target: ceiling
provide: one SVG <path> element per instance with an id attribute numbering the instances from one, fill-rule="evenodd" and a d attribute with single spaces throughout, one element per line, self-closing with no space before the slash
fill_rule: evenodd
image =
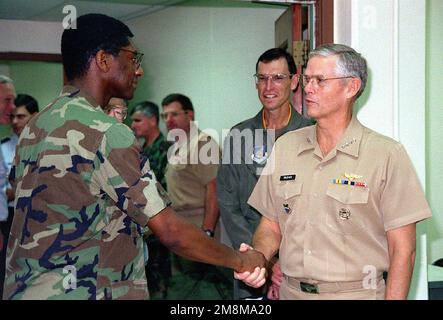
<path id="1" fill-rule="evenodd" d="M 93 1 L 77 0 L 71 0 L 67 1 L 59 0 L 0 0 L 0 19 L 17 20 L 46 21 L 61 21 L 70 12 L 63 13 L 63 8 L 68 5 L 74 6 L 78 16 L 88 13 L 102 13 L 124 21 L 160 10 L 168 6 L 183 2 L 183 0 L 97 0 Z"/>

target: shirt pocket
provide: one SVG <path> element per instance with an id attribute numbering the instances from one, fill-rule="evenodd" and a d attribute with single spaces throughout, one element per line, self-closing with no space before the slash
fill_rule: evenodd
<path id="1" fill-rule="evenodd" d="M 303 184 L 301 183 L 285 182 L 279 185 L 279 195 L 277 203 L 277 214 L 287 216 L 289 215 L 296 214 L 299 202 Z"/>
<path id="2" fill-rule="evenodd" d="M 338 233 L 346 235 L 354 234 L 360 232 L 366 228 L 364 212 L 367 207 L 369 196 L 369 188 L 355 187 L 347 185 L 330 184 L 326 193 L 328 197 L 327 200 L 325 218 L 327 227 Z"/>
<path id="3" fill-rule="evenodd" d="M 296 183 L 292 181 L 287 181 L 279 184 L 278 191 L 279 196 L 277 202 L 276 201 L 277 208 L 276 208 L 279 225 L 283 235 L 285 234 L 287 229 L 292 224 L 288 222 L 288 219 L 293 222 L 297 222 L 299 219 L 299 215 L 298 208 L 300 204 L 301 193 L 303 188 L 303 183 Z"/>

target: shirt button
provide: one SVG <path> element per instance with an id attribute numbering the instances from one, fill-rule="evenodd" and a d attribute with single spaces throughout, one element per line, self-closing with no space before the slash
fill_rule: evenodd
<path id="1" fill-rule="evenodd" d="M 316 198 L 319 196 L 317 195 L 319 194 L 315 193 L 312 195 Z"/>
<path id="2" fill-rule="evenodd" d="M 305 252 L 307 255 L 311 255 L 312 254 L 311 250 L 306 249 Z"/>
<path id="3" fill-rule="evenodd" d="M 323 168 L 323 166 L 319 166 L 318 169 L 321 171 Z"/>

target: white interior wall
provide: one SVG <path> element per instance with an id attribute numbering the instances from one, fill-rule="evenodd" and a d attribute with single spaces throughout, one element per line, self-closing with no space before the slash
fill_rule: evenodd
<path id="1" fill-rule="evenodd" d="M 274 46 L 274 22 L 286 8 L 279 6 L 271 6 L 265 8 L 193 6 L 187 7 L 173 6 L 164 10 L 135 19 L 127 23 L 135 35 L 134 40 L 140 51 L 146 53 L 143 65 L 145 74 L 140 83 L 132 102 L 149 99 L 159 104 L 168 93 L 179 92 L 188 95 L 193 101 L 196 111 L 196 117 L 201 127 L 214 129 L 214 137 L 221 141 L 221 129 L 228 129 L 237 123 L 255 114 L 260 108 L 252 76 L 258 56 L 267 49 Z M 45 22 L 4 20 L 0 20 L 0 52 L 60 53 L 60 42 L 63 29 L 60 22 Z"/>
<path id="2" fill-rule="evenodd" d="M 62 24 L 58 22 L 42 22 L 30 21 L 8 20 L 0 19 L 0 52 L 18 52 L 43 53 L 60 54 L 60 41 L 63 30 Z"/>
<path id="3" fill-rule="evenodd" d="M 162 99 L 169 93 L 182 93 L 190 97 L 196 110 L 196 117 L 202 129 L 212 128 L 220 135 L 222 129 L 228 129 L 237 123 L 256 114 L 261 107 L 252 76 L 255 72 L 255 63 L 261 53 L 274 46 L 274 22 L 284 10 L 284 7 L 254 8 L 204 7 L 181 7 L 177 6 L 143 17 L 130 21 L 129 25 L 136 36 L 134 39 L 138 49 L 146 54 L 143 65 L 145 76 L 141 81 L 132 102 L 150 100 L 160 105 Z"/>
<path id="4" fill-rule="evenodd" d="M 441 124 L 443 123 L 443 91 L 441 90 L 443 79 L 443 75 L 440 70 L 443 70 L 443 33 L 441 32 L 443 29 L 443 1 L 439 0 L 427 0 L 427 79 L 426 83 L 427 87 L 427 177 L 427 193 L 433 212 L 433 216 L 428 225 L 428 261 L 431 263 L 443 258 L 443 203 L 441 197 L 443 191 L 443 187 L 441 183 L 443 179 L 443 132 Z M 440 270 L 440 274 L 439 279 L 443 279 L 443 268 L 436 268 Z M 428 280 L 436 280 L 431 277 L 431 272 Z"/>
<path id="5" fill-rule="evenodd" d="M 357 107 L 359 119 L 367 126 L 377 131 L 400 141 L 406 148 L 414 164 L 417 173 L 421 180 L 423 187 L 425 186 L 425 75 L 425 29 L 426 15 L 425 0 L 394 0 L 390 1 L 380 0 L 335 0 L 334 15 L 335 24 L 334 42 L 348 44 L 363 54 L 367 60 L 370 71 L 369 85 L 365 95 L 361 98 Z M 410 295 L 410 299 L 427 299 L 426 221 L 418 224 L 417 239 L 417 257 Z"/>
<path id="6" fill-rule="evenodd" d="M 8 76 L 10 76 L 10 70 L 9 66 L 4 64 L 0 64 L 0 74 Z"/>
<path id="7" fill-rule="evenodd" d="M 129 24 L 135 35 L 135 43 L 146 55 L 144 63 L 145 77 L 141 82 L 134 100 L 149 99 L 159 104 L 164 96 L 172 92 L 181 92 L 188 95 L 193 100 L 201 128 L 214 128 L 219 132 L 256 113 L 260 107 L 252 77 L 256 60 L 261 53 L 274 45 L 274 22 L 283 11 L 282 7 L 271 7 L 267 9 L 200 7 L 172 7 L 165 10 L 133 20 Z M 424 78 L 425 0 L 357 0 L 335 0 L 335 42 L 349 44 L 364 54 L 368 61 L 370 69 L 370 81 L 367 92 L 358 106 L 360 120 L 366 125 L 382 133 L 400 140 L 406 147 L 424 186 L 425 170 L 425 115 Z M 60 53 L 61 24 L 20 21 L 0 20 L 0 52 L 20 51 L 25 52 Z M 420 224 L 417 261 L 411 298 L 425 299 L 427 295 L 426 280 L 426 225 Z"/>

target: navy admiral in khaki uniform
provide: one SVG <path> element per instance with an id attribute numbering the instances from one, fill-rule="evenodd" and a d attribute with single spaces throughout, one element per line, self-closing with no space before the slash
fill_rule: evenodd
<path id="1" fill-rule="evenodd" d="M 281 269 L 284 275 L 279 294 L 281 299 L 406 299 L 413 271 L 416 246 L 416 223 L 431 216 L 430 210 L 410 159 L 402 145 L 363 126 L 352 112 L 354 103 L 364 90 L 367 78 L 366 60 L 352 48 L 342 45 L 333 44 L 320 47 L 311 53 L 305 73 L 302 78 L 308 115 L 318 121 L 316 125 L 287 133 L 276 142 L 271 157 L 248 202 L 263 215 L 253 239 L 253 247 L 264 253 L 268 260 L 279 250 Z M 264 285 L 266 270 L 263 268 L 252 273 L 235 273 L 235 277 L 254 287 Z M 388 276 L 385 281 L 382 276 L 386 271 Z M 240 250 L 248 250 L 244 244 Z"/>

